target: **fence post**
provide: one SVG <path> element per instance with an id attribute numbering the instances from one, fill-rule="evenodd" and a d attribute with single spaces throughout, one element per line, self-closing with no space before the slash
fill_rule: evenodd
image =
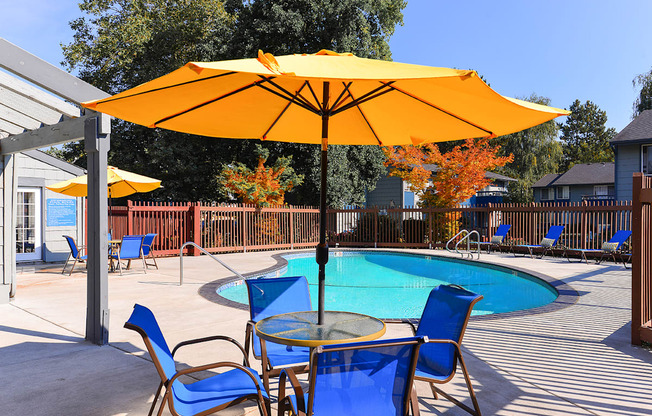
<path id="1" fill-rule="evenodd" d="M 292 205 L 290 205 L 288 210 L 289 214 L 290 228 L 290 249 L 293 250 L 294 248 L 294 228 L 295 212 Z"/>
<path id="2" fill-rule="evenodd" d="M 587 205 L 588 205 L 586 200 L 582 200 L 582 209 L 580 214 L 581 216 L 581 228 L 580 232 L 581 244 L 581 248 L 586 250 L 587 246 Z"/>
<path id="3" fill-rule="evenodd" d="M 380 208 L 379 207 L 375 207 L 376 211 L 374 213 L 374 248 L 377 248 L 378 238 L 378 230 L 379 212 Z"/>
<path id="4" fill-rule="evenodd" d="M 201 213 L 201 202 L 191 203 L 191 204 L 188 208 L 190 231 L 191 231 L 190 240 L 191 241 L 200 246 L 202 246 Z M 196 256 L 202 255 L 201 253 L 195 246 L 191 246 L 189 250 L 189 255 Z"/>
<path id="5" fill-rule="evenodd" d="M 246 204 L 242 203 L 242 236 L 243 252 L 247 253 L 246 252 L 247 241 L 248 237 L 247 232 L 247 217 L 245 207 L 246 209 Z"/>
<path id="6" fill-rule="evenodd" d="M 490 202 L 489 201 L 486 208 L 487 222 L 488 229 L 487 227 L 487 240 L 488 242 L 493 234 L 493 227 L 494 229 L 493 218 L 494 216 L 492 212 L 493 208 L 494 205 Z"/>
<path id="7" fill-rule="evenodd" d="M 133 201 L 129 200 L 127 202 L 127 235 L 132 235 L 134 234 L 133 225 L 133 209 L 134 205 Z"/>
<path id="8" fill-rule="evenodd" d="M 644 175 L 640 172 L 633 173 L 633 190 L 632 213 L 632 260 L 632 275 L 631 302 L 632 312 L 631 335 L 631 343 L 637 345 L 641 345 L 640 330 L 642 323 L 642 295 L 642 285 L 643 281 L 642 276 L 642 225 L 642 214 L 641 191 L 644 186 Z"/>
<path id="9" fill-rule="evenodd" d="M 535 234 L 536 236 L 536 214 L 535 209 L 536 203 L 532 202 L 530 204 L 531 209 L 529 212 L 529 226 L 530 234 L 526 242 L 526 244 L 537 244 L 536 241 Z"/>

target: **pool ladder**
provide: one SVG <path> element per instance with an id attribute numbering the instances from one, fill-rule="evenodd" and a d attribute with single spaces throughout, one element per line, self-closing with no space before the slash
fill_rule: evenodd
<path id="1" fill-rule="evenodd" d="M 447 242 L 446 247 L 447 251 L 452 252 L 454 251 L 462 256 L 462 257 L 467 256 L 471 259 L 473 259 L 473 255 L 476 254 L 478 260 L 480 257 L 480 236 L 478 231 L 474 230 L 470 231 L 463 229 L 454 236 Z M 461 239 L 456 243 L 454 249 L 450 249 L 450 244 L 456 240 L 460 235 L 463 235 Z M 475 242 L 477 247 L 476 251 L 471 249 L 471 245 L 474 241 L 470 238 L 474 235 L 476 238 Z M 460 245 L 464 242 L 466 242 L 466 249 L 460 249 Z"/>
<path id="2" fill-rule="evenodd" d="M 183 251 L 185 247 L 191 245 L 198 249 L 220 264 L 231 272 L 235 274 L 235 275 L 245 281 L 245 279 L 242 275 L 233 269 L 225 263 L 216 257 L 200 246 L 193 242 L 186 242 L 181 246 L 180 251 L 180 276 L 179 285 L 181 286 L 183 283 Z"/>

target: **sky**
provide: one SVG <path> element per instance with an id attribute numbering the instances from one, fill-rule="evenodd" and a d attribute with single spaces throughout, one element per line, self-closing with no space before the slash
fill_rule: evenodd
<path id="1" fill-rule="evenodd" d="M 634 77 L 652 69 L 652 33 L 648 20 L 652 13 L 652 1 L 648 0 L 467 0 L 463 1 L 410 0 L 404 11 L 404 25 L 397 28 L 390 41 L 393 59 L 398 62 L 476 70 L 500 94 L 520 98 L 534 94 L 550 98 L 550 106 L 568 108 L 574 100 L 592 101 L 608 114 L 607 126 L 620 131 L 631 121 L 633 103 L 638 92 L 631 83 Z M 0 36 L 58 67 L 63 58 L 60 44 L 70 44 L 74 35 L 67 22 L 81 16 L 76 0 L 0 0 L 0 8 L 3 18 L 0 27 Z"/>

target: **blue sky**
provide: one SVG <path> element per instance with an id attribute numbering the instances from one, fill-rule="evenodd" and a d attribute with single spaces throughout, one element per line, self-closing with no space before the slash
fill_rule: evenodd
<path id="1" fill-rule="evenodd" d="M 533 93 L 550 98 L 552 106 L 568 108 L 575 99 L 592 101 L 608 113 L 608 126 L 620 130 L 631 121 L 632 105 L 637 93 L 631 81 L 637 75 L 652 69 L 652 31 L 648 22 L 652 12 L 652 1 L 648 0 L 510 0 L 467 0 L 463 2 L 424 0 L 410 0 L 404 12 L 404 26 L 398 27 L 390 43 L 394 61 L 476 70 L 501 94 L 514 97 L 524 97 Z M 67 22 L 81 15 L 75 0 L 0 0 L 3 19 L 0 36 L 49 62 L 57 65 L 62 59 L 60 44 L 72 42 L 72 33 Z"/>

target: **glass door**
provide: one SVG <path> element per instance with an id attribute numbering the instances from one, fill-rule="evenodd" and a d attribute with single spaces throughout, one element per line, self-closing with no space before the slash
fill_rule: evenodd
<path id="1" fill-rule="evenodd" d="M 41 253 L 42 239 L 41 232 L 42 228 L 41 217 L 41 188 L 17 188 L 16 239 L 16 261 L 41 260 Z"/>

